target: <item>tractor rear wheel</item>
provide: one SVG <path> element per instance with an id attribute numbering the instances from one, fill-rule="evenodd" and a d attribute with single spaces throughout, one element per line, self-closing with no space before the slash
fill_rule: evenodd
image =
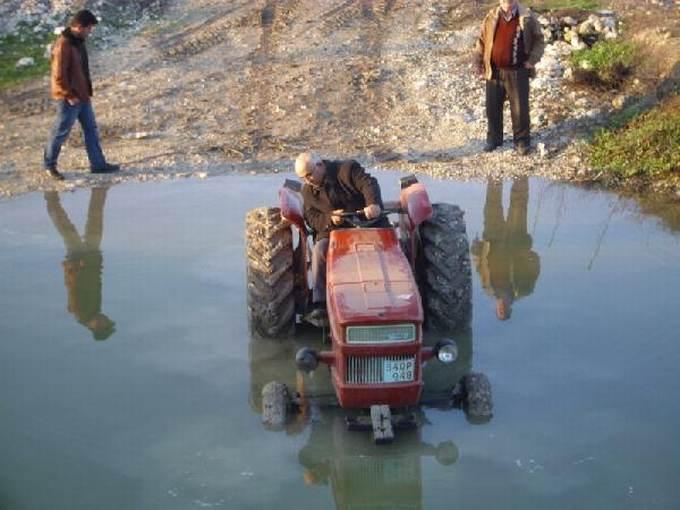
<path id="1" fill-rule="evenodd" d="M 458 206 L 445 203 L 433 204 L 433 216 L 419 227 L 421 245 L 420 256 L 417 261 L 420 287 L 425 313 L 426 326 L 432 329 L 443 331 L 453 331 L 462 329 L 468 325 L 471 317 L 471 298 L 472 290 L 469 246 L 463 212 Z"/>
<path id="2" fill-rule="evenodd" d="M 295 310 L 293 251 L 292 231 L 289 223 L 282 218 L 278 208 L 259 208 L 249 211 L 246 217 L 246 245 L 248 300 L 248 311 L 251 328 L 264 338 L 283 337 L 291 334 L 294 326 Z"/>

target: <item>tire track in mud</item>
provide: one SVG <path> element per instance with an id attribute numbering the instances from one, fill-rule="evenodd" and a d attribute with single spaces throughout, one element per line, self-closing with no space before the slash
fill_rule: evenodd
<path id="1" fill-rule="evenodd" d="M 227 41 L 231 30 L 257 24 L 258 10 L 254 9 L 250 12 L 233 20 L 229 15 L 252 3 L 247 1 L 232 6 L 200 24 L 189 27 L 181 33 L 170 37 L 161 43 L 161 58 L 167 60 L 179 60 L 199 54 Z"/>
<path id="2" fill-rule="evenodd" d="M 388 106 L 385 92 L 388 86 L 394 87 L 396 83 L 390 84 L 391 71 L 383 66 L 383 56 L 386 28 L 394 13 L 404 6 L 404 0 L 349 0 L 321 15 L 323 27 L 328 31 L 339 30 L 356 24 L 359 28 L 359 50 L 346 61 L 340 60 L 334 64 L 340 67 L 339 72 L 347 76 L 345 92 L 348 97 L 340 116 L 352 124 L 363 129 L 373 128 L 373 134 L 383 124 L 388 114 Z M 362 152 L 374 148 L 376 144 L 369 137 L 360 135 L 349 130 L 342 130 L 338 134 L 344 146 L 353 146 Z"/>
<path id="3" fill-rule="evenodd" d="M 369 20 L 384 21 L 389 14 L 403 6 L 404 0 L 347 0 L 339 5 L 321 14 L 322 26 L 326 29 L 332 30 L 344 27 L 361 20 Z"/>
<path id="4" fill-rule="evenodd" d="M 16 92 L 8 92 L 0 95 L 0 114 L 4 116 L 9 114 L 13 115 L 30 116 L 41 115 L 53 108 L 53 102 L 46 92 L 45 86 L 41 84 L 38 88 L 34 87 Z"/>
<path id="5" fill-rule="evenodd" d="M 260 38 L 258 45 L 248 58 L 249 66 L 246 72 L 245 96 L 250 99 L 244 105 L 247 110 L 243 115 L 246 132 L 241 142 L 243 156 L 247 158 L 256 158 L 260 152 L 271 149 L 283 151 L 286 142 L 276 139 L 271 130 L 272 111 L 277 99 L 276 90 L 282 88 L 278 80 L 279 75 L 275 71 L 276 61 L 275 57 L 283 36 L 290 31 L 291 26 L 297 21 L 301 0 L 266 0 L 265 4 L 259 11 Z"/>

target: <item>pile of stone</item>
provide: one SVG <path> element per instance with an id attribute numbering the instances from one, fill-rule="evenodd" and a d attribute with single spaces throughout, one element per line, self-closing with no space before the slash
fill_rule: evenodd
<path id="1" fill-rule="evenodd" d="M 17 33 L 27 27 L 37 33 L 48 33 L 66 22 L 69 15 L 82 8 L 90 9 L 98 17 L 106 17 L 107 14 L 140 21 L 144 13 L 157 11 L 161 9 L 164 0 L 0 0 L 0 36 Z M 105 23 L 97 32 L 107 32 L 108 28 Z"/>
<path id="2" fill-rule="evenodd" d="M 609 10 L 602 10 L 595 13 L 582 15 L 580 19 L 571 15 L 566 16 L 542 15 L 538 17 L 547 44 L 543 58 L 537 66 L 537 77 L 534 81 L 532 86 L 541 89 L 551 90 L 561 79 L 572 79 L 572 70 L 568 63 L 572 51 L 589 48 L 598 41 L 615 39 L 619 36 L 618 27 L 619 22 L 614 12 Z"/>
<path id="3" fill-rule="evenodd" d="M 614 12 L 610 10 L 602 10 L 595 13 L 588 14 L 580 19 L 573 16 L 560 17 L 552 15 L 540 15 L 538 19 L 543 31 L 544 37 L 547 43 L 563 41 L 569 44 L 575 49 L 583 49 L 590 47 L 598 41 L 618 38 L 618 21 Z"/>
<path id="4" fill-rule="evenodd" d="M 32 27 L 36 32 L 45 31 L 51 31 L 55 26 L 62 24 L 67 13 L 80 7 L 84 2 L 76 0 L 3 0 L 0 4 L 0 36 L 13 33 L 22 25 Z M 103 4 L 105 0 L 98 0 L 90 3 L 93 9 L 97 9 Z"/>
<path id="5" fill-rule="evenodd" d="M 11 34 L 19 36 L 22 40 L 26 40 L 27 32 L 36 34 L 41 39 L 49 39 L 48 34 L 58 35 L 62 32 L 69 16 L 79 9 L 86 8 L 91 10 L 99 18 L 106 21 L 97 29 L 97 38 L 101 41 L 106 41 L 118 30 L 114 24 L 105 22 L 113 19 L 122 20 L 127 23 L 129 27 L 141 26 L 148 18 L 162 9 L 164 0 L 0 0 L 0 37 Z M 18 58 L 15 65 L 18 70 L 36 65 L 35 59 L 28 56 Z M 51 44 L 45 44 L 43 57 L 49 60 L 51 53 Z"/>

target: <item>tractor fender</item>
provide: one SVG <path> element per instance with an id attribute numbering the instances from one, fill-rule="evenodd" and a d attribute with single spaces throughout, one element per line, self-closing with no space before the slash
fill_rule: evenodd
<path id="1" fill-rule="evenodd" d="M 416 183 L 404 188 L 400 192 L 400 202 L 401 206 L 407 213 L 409 220 L 409 230 L 413 231 L 423 222 L 431 218 L 433 213 L 433 209 L 425 187 L 422 183 Z"/>
<path id="2" fill-rule="evenodd" d="M 293 186 L 289 186 L 287 180 L 285 185 L 280 188 L 279 195 L 280 208 L 282 217 L 297 227 L 301 232 L 305 232 L 303 209 L 303 203 L 301 195 Z"/>

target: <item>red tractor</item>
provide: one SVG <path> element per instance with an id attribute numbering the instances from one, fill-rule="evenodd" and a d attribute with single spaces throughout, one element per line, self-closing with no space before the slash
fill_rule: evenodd
<path id="1" fill-rule="evenodd" d="M 394 428 L 417 426 L 411 409 L 420 404 L 424 385 L 422 366 L 430 360 L 444 364 L 453 364 L 458 356 L 456 341 L 442 338 L 434 345 L 424 345 L 423 328 L 448 332 L 461 331 L 469 325 L 471 310 L 471 281 L 469 248 L 462 211 L 456 206 L 448 204 L 431 204 L 425 187 L 412 175 L 401 179 L 400 201 L 386 204 L 381 217 L 397 215 L 398 221 L 387 228 L 374 228 L 377 220 L 368 221 L 352 210 L 343 214 L 351 227 L 331 231 L 327 259 L 327 305 L 331 344 L 328 350 L 317 351 L 303 346 L 296 355 L 297 368 L 302 372 L 313 372 L 320 363 L 327 364 L 337 403 L 348 412 L 348 427 L 356 429 L 372 429 L 376 442 L 391 442 Z M 310 232 L 305 224 L 299 182 L 287 180 L 279 192 L 280 208 L 259 208 L 249 212 L 246 222 L 248 305 L 251 330 L 260 337 L 281 339 L 291 335 L 298 322 L 304 322 L 311 303 L 308 279 L 310 259 Z M 470 372 L 450 382 L 449 398 L 458 398 L 469 416 L 483 422 L 491 417 L 491 387 L 484 374 Z M 265 386 L 262 393 L 263 422 L 268 426 L 278 428 L 286 421 L 288 412 L 310 396 L 281 382 L 273 381 Z"/>

